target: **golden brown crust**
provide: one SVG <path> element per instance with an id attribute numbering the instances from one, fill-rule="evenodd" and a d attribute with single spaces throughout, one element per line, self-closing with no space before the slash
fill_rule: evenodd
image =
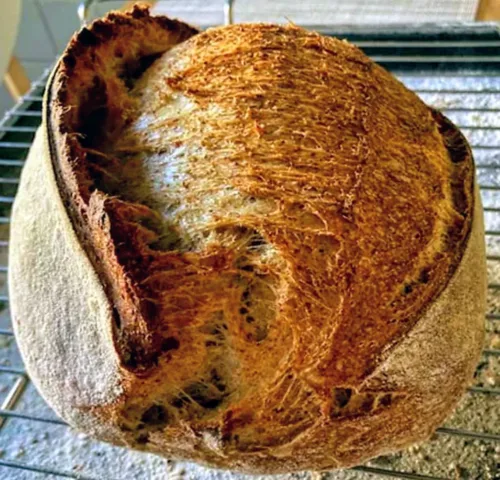
<path id="1" fill-rule="evenodd" d="M 53 164 L 60 191 L 78 237 L 99 276 L 113 310 L 113 339 L 121 365 L 122 394 L 107 404 L 92 404 L 92 412 L 115 433 L 107 436 L 139 448 L 237 470 L 271 472 L 338 467 L 353 464 L 427 437 L 454 405 L 469 379 L 480 348 L 484 261 L 481 240 L 480 204 L 473 197 L 473 159 L 464 138 L 446 118 L 431 110 L 401 84 L 349 44 L 291 27 L 248 25 L 213 29 L 201 34 L 181 23 L 150 15 L 138 7 L 131 14 L 113 14 L 82 32 L 71 42 L 54 75 L 45 114 Z M 450 342 L 458 353 L 428 380 L 418 370 L 436 362 L 439 342 Z M 422 335 L 429 346 L 410 358 L 400 352 L 413 349 L 415 335 Z M 475 326 L 472 336 L 446 340 L 465 328 L 465 319 Z M 473 294 L 469 307 L 456 297 L 466 288 Z M 152 60 L 183 41 L 146 70 Z M 466 268 L 477 261 L 473 275 Z"/>

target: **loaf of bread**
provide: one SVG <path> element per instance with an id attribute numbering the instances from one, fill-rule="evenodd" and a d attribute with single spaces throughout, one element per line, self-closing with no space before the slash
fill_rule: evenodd
<path id="1" fill-rule="evenodd" d="M 44 102 L 43 121 L 25 167 L 13 212 L 10 257 L 10 291 L 15 332 L 29 374 L 48 403 L 71 425 L 105 441 L 234 471 L 270 473 L 352 466 L 428 438 L 453 409 L 471 381 L 482 348 L 486 282 L 482 213 L 469 146 L 457 128 L 354 46 L 292 25 L 234 25 L 202 31 L 136 7 L 131 13 L 112 13 L 75 35 L 51 75 Z"/>

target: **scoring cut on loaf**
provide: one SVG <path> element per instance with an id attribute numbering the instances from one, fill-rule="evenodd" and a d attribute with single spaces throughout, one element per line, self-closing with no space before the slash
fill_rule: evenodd
<path id="1" fill-rule="evenodd" d="M 457 128 L 352 45 L 293 26 L 242 25 L 214 28 L 201 33 L 179 21 L 149 16 L 148 10 L 138 7 L 126 14 L 113 13 L 79 32 L 72 40 L 51 76 L 44 104 L 43 123 L 27 162 L 13 212 L 10 281 L 15 330 L 27 368 L 44 397 L 67 422 L 102 439 L 161 454 L 241 471 L 271 473 L 350 466 L 427 438 L 451 411 L 471 380 L 482 345 L 486 278 L 482 214 L 470 149 Z"/>

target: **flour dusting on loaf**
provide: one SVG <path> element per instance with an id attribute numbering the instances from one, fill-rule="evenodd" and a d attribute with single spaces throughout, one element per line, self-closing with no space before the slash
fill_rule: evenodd
<path id="1" fill-rule="evenodd" d="M 469 383 L 481 349 L 485 295 L 485 263 L 481 205 L 474 183 L 474 165 L 469 147 L 456 127 L 351 44 L 296 27 L 256 24 L 213 28 L 201 33 L 179 21 L 153 16 L 139 6 L 127 14 L 114 13 L 82 30 L 72 40 L 54 72 L 45 105 L 44 125 L 51 149 L 47 156 L 74 232 L 100 281 L 111 312 L 101 320 L 113 335 L 105 339 L 118 355 L 120 393 L 99 404 L 73 406 L 87 409 L 106 429 L 106 438 L 135 448 L 240 471 L 271 473 L 350 466 L 427 438 L 451 411 Z M 34 375 L 42 375 L 46 365 L 33 365 Z M 29 288 L 20 278 L 12 288 Z M 72 422 L 85 431 L 86 421 Z"/>

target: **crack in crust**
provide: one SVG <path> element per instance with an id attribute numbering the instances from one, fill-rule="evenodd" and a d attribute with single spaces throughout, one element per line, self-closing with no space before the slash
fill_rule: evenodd
<path id="1" fill-rule="evenodd" d="M 115 322 L 122 328 L 115 330 L 117 346 L 124 364 L 139 374 L 156 363 L 161 347 L 161 340 L 154 329 L 155 317 L 155 300 L 149 298 L 147 290 L 140 288 L 140 279 L 131 274 L 119 261 L 120 236 L 137 234 L 138 240 L 151 236 L 150 231 L 137 225 L 141 219 L 152 217 L 152 212 L 146 206 L 129 204 L 102 194 L 97 187 L 97 171 L 99 167 L 92 158 L 100 153 L 91 148 L 90 142 L 112 138 L 120 134 L 127 120 L 127 110 L 132 107 L 127 99 L 128 81 L 148 65 L 141 64 L 142 57 L 149 59 L 164 52 L 198 32 L 197 30 L 181 22 L 163 17 L 150 17 L 146 8 L 135 7 L 129 14 L 111 13 L 103 20 L 97 20 L 88 28 L 84 28 L 73 38 L 61 59 L 51 87 L 51 106 L 49 114 L 49 133 L 52 138 L 54 167 L 58 177 L 61 192 L 66 201 L 74 226 L 98 272 L 114 306 Z M 128 218 L 121 229 L 118 224 L 120 213 Z M 123 41 L 126 37 L 129 41 L 126 46 Z"/>

